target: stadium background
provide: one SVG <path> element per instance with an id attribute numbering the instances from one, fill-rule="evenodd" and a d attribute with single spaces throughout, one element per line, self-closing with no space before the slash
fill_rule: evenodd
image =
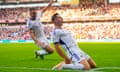
<path id="1" fill-rule="evenodd" d="M 97 61 L 98 68 L 105 67 L 103 68 L 105 72 L 119 72 L 120 70 L 119 58 L 120 58 L 119 52 L 120 38 L 120 0 L 54 0 L 53 6 L 44 13 L 42 18 L 41 19 L 44 25 L 45 31 L 45 33 L 47 37 L 50 41 L 52 29 L 53 29 L 53 25 L 51 21 L 51 17 L 54 13 L 58 12 L 64 19 L 64 24 L 63 28 L 64 28 L 70 31 L 75 38 L 79 41 L 79 46 L 86 52 L 95 59 L 96 63 Z M 29 9 L 32 7 L 36 8 L 39 10 L 45 6 L 47 5 L 49 0 L 0 0 L 0 72 L 39 72 L 43 71 L 50 72 L 55 72 L 48 69 L 48 70 L 44 68 L 50 68 L 62 60 L 56 53 L 56 52 L 52 55 L 51 56 L 47 56 L 45 61 L 42 61 L 34 58 L 34 50 L 39 49 L 33 44 L 33 42 L 26 28 L 25 23 L 26 25 L 26 20 L 29 16 Z M 25 43 L 27 42 L 32 42 L 32 43 Z M 63 1 L 65 2 L 60 2 Z M 104 68 L 107 67 L 109 68 Z"/>
<path id="2" fill-rule="evenodd" d="M 41 20 L 45 26 L 45 33 L 48 38 L 50 38 L 51 35 L 50 35 L 53 28 L 53 24 L 51 22 L 51 17 L 54 13 L 58 12 L 64 19 L 64 24 L 65 22 L 64 28 L 70 31 L 74 37 L 78 39 L 79 40 L 119 40 L 120 38 L 120 2 L 116 3 L 110 3 L 110 1 L 108 0 L 79 0 L 81 1 L 75 0 L 63 0 L 63 1 L 65 2 L 61 2 L 62 0 L 58 0 L 60 2 L 55 1 L 54 2 L 53 7 L 52 7 L 44 13 L 42 18 L 41 19 Z M 26 20 L 29 16 L 29 8 L 33 7 L 39 9 L 47 5 L 48 1 L 49 0 L 47 0 L 4 0 L 0 2 L 2 4 L 0 10 L 0 40 L 5 40 L 3 41 L 10 40 L 22 40 L 20 41 L 27 40 L 31 40 L 31 39 L 26 28 L 25 27 L 25 22 Z M 37 1 L 38 1 L 40 2 L 38 3 Z M 34 4 L 33 6 L 31 5 Z"/>

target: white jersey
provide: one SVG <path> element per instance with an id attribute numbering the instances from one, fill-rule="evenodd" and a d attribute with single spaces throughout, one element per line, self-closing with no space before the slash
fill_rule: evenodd
<path id="1" fill-rule="evenodd" d="M 77 44 L 75 40 L 67 30 L 61 29 L 54 29 L 53 34 L 53 42 L 56 43 L 60 43 L 64 49 L 70 53 L 72 52 L 72 49 L 77 47 L 78 48 Z"/>
<path id="2" fill-rule="evenodd" d="M 40 21 L 40 17 L 42 16 L 41 12 L 39 13 L 38 13 L 35 20 L 32 20 L 28 19 L 27 22 L 27 26 L 28 28 L 33 30 L 36 37 L 37 39 L 38 37 L 38 39 L 42 37 L 42 38 L 46 36 L 45 35 L 43 31 L 44 31 L 42 24 Z"/>
<path id="3" fill-rule="evenodd" d="M 35 37 L 44 44 L 42 47 L 43 48 L 47 45 L 49 44 L 47 39 L 44 33 L 44 29 L 42 23 L 40 22 L 40 18 L 42 15 L 41 11 L 40 13 L 38 13 L 35 20 L 32 20 L 28 19 L 26 25 L 27 23 L 27 26 L 28 28 L 33 30 L 34 32 Z"/>
<path id="4" fill-rule="evenodd" d="M 57 42 L 58 42 L 62 45 L 65 45 L 70 48 L 70 47 L 77 46 L 76 41 L 75 40 L 67 30 L 61 29 L 54 29 L 53 34 L 53 39 L 54 43 Z"/>
<path id="5" fill-rule="evenodd" d="M 68 57 L 71 59 L 72 59 L 73 62 L 79 62 L 84 59 L 86 58 L 86 55 L 88 59 L 88 56 L 79 48 L 76 41 L 75 42 L 75 37 L 74 39 L 72 35 L 71 37 L 71 35 L 67 30 L 61 29 L 54 29 L 53 34 L 52 38 L 53 36 L 53 40 L 54 44 L 58 43 L 62 45 L 62 46 L 66 52 Z"/>

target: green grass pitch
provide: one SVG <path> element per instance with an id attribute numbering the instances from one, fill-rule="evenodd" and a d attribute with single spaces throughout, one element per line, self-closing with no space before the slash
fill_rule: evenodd
<path id="1" fill-rule="evenodd" d="M 41 71 L 48 72 L 85 72 L 81 70 L 51 70 L 51 68 L 59 62 L 63 60 L 64 59 L 61 59 L 59 55 L 55 52 L 53 54 L 45 56 L 45 60 L 35 59 L 34 51 L 40 49 L 33 43 L 5 43 L 7 44 L 0 43 L 0 72 L 43 72 Z M 98 68 L 92 70 L 94 71 L 91 72 L 120 72 L 120 42 L 112 43 L 114 42 L 96 42 L 98 43 L 92 42 L 81 42 L 79 43 L 78 43 L 81 49 L 83 50 L 95 60 L 97 64 Z"/>

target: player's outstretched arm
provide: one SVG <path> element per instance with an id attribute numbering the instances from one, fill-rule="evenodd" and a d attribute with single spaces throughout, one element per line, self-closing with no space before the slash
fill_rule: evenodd
<path id="1" fill-rule="evenodd" d="M 51 6 L 53 2 L 53 0 L 49 0 L 49 2 L 48 6 L 43 8 L 41 11 L 43 14 L 50 6 L 51 8 Z"/>

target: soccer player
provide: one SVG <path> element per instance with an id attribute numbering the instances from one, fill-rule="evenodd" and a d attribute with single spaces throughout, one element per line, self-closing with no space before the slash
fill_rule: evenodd
<path id="1" fill-rule="evenodd" d="M 35 52 L 36 56 L 37 59 L 38 55 L 41 59 L 44 59 L 44 55 L 50 54 L 53 53 L 53 48 L 51 48 L 47 39 L 44 33 L 44 30 L 41 21 L 40 23 L 40 18 L 45 11 L 51 6 L 53 1 L 51 0 L 50 1 L 48 6 L 43 8 L 41 11 L 42 12 L 37 13 L 36 10 L 32 9 L 30 11 L 30 17 L 27 21 L 26 23 L 28 28 L 29 28 L 29 32 L 31 37 L 39 48 L 40 47 L 42 49 Z"/>
<path id="2" fill-rule="evenodd" d="M 73 37 L 71 36 L 70 32 L 69 32 L 66 30 L 62 28 L 63 22 L 63 18 L 57 13 L 53 15 L 52 18 L 52 22 L 53 22 L 55 27 L 53 33 L 52 38 L 53 36 L 53 41 L 55 48 L 57 52 L 64 60 L 65 61 L 61 62 L 52 68 L 55 69 L 81 69 L 88 70 L 92 68 L 95 68 L 96 66 L 96 64 L 90 56 L 89 56 L 83 51 L 78 47 L 77 43 Z M 60 47 L 60 45 L 62 46 L 66 53 L 66 54 L 64 53 Z"/>

